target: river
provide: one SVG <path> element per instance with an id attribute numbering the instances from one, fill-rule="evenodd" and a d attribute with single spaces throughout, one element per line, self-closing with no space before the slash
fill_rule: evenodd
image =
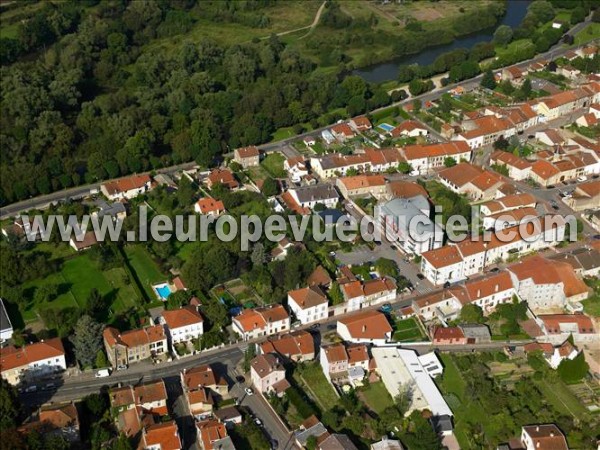
<path id="1" fill-rule="evenodd" d="M 469 49 L 476 44 L 480 42 L 490 41 L 493 37 L 494 31 L 499 25 L 504 24 L 513 27 L 517 27 L 525 16 L 531 0 L 508 0 L 506 12 L 502 20 L 495 27 L 461 37 L 448 44 L 432 47 L 425 49 L 418 54 L 410 55 L 395 59 L 390 62 L 377 64 L 361 69 L 357 69 L 353 73 L 360 76 L 367 81 L 375 83 L 379 83 L 395 79 L 397 77 L 399 66 L 414 64 L 427 65 L 433 63 L 438 56 L 449 51 L 460 48 L 464 48 Z"/>

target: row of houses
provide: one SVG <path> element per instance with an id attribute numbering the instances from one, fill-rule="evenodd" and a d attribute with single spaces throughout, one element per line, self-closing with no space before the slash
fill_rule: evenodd
<path id="1" fill-rule="evenodd" d="M 576 250 L 569 254 L 548 258 L 536 255 L 509 266 L 504 270 L 490 273 L 481 277 L 453 285 L 443 290 L 415 299 L 412 305 L 414 312 L 426 320 L 436 319 L 444 323 L 457 318 L 463 306 L 473 304 L 480 306 L 485 314 L 492 312 L 499 304 L 511 302 L 515 297 L 527 302 L 530 309 L 536 314 L 567 310 L 574 312 L 583 310 L 580 302 L 589 297 L 589 289 L 580 277 L 597 277 L 600 272 L 600 254 L 597 250 L 584 248 Z"/>
<path id="2" fill-rule="evenodd" d="M 425 277 L 435 285 L 458 282 L 481 272 L 487 267 L 497 262 L 504 261 L 510 257 L 514 257 L 552 247 L 564 240 L 566 220 L 561 216 L 545 216 L 540 218 L 533 218 L 517 226 L 509 227 L 490 233 L 485 240 L 483 236 L 469 237 L 459 242 L 451 243 L 439 248 L 422 253 L 421 266 L 421 271 Z"/>
<path id="3" fill-rule="evenodd" d="M 420 144 L 403 147 L 395 147 L 379 149 L 366 148 L 363 152 L 349 155 L 333 154 L 310 158 L 310 164 L 313 172 L 323 179 L 342 176 L 346 175 L 347 171 L 371 172 L 375 173 L 397 168 L 400 163 L 408 163 L 411 167 L 411 175 L 424 175 L 444 166 L 445 159 L 451 157 L 458 161 L 471 159 L 471 150 L 465 142 L 450 142 L 424 145 Z"/>

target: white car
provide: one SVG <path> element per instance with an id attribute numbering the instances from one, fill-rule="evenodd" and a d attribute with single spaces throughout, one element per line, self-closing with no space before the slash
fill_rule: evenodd
<path id="1" fill-rule="evenodd" d="M 587 181 L 587 177 L 583 175 L 577 178 L 578 183 L 579 182 L 582 182 Z"/>
<path id="2" fill-rule="evenodd" d="M 253 391 L 250 387 L 248 387 L 245 389 L 245 393 L 249 396 L 253 395 L 254 392 Z"/>

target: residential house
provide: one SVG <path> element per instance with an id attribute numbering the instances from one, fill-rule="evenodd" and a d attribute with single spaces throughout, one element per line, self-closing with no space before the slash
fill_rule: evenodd
<path id="1" fill-rule="evenodd" d="M 513 83 L 518 84 L 522 83 L 523 79 L 527 72 L 523 70 L 516 66 L 510 66 L 502 70 L 502 81 L 507 80 Z"/>
<path id="2" fill-rule="evenodd" d="M 235 447 L 227 431 L 225 424 L 215 420 L 206 420 L 196 423 L 197 431 L 197 437 L 198 445 L 201 450 L 235 450 Z"/>
<path id="3" fill-rule="evenodd" d="M 460 327 L 438 327 L 434 329 L 433 338 L 433 343 L 437 345 L 463 345 L 467 344 L 467 339 L 464 334 Z"/>
<path id="4" fill-rule="evenodd" d="M 64 438 L 67 442 L 74 443 L 80 441 L 80 425 L 79 418 L 76 406 L 72 403 L 60 405 L 44 406 L 39 410 L 38 417 L 38 421 L 33 424 L 39 432 L 45 435 L 58 436 Z"/>
<path id="5" fill-rule="evenodd" d="M 349 139 L 354 138 L 355 134 L 351 127 L 346 123 L 340 123 L 333 126 L 330 130 L 333 136 L 340 142 L 344 142 Z"/>
<path id="6" fill-rule="evenodd" d="M 135 362 L 166 353 L 168 349 L 167 340 L 164 329 L 162 325 L 156 325 L 145 328 L 121 332 L 113 327 L 106 327 L 103 332 L 104 346 L 110 362 L 113 367 L 126 366 L 131 363 Z"/>
<path id="7" fill-rule="evenodd" d="M 358 450 L 348 436 L 344 434 L 339 434 L 331 434 L 322 441 L 317 444 L 317 450 Z"/>
<path id="8" fill-rule="evenodd" d="M 591 44 L 586 46 L 577 48 L 574 52 L 579 56 L 583 58 L 588 58 L 590 59 L 594 57 L 598 52 L 598 48 L 595 44 Z"/>
<path id="9" fill-rule="evenodd" d="M 357 343 L 370 343 L 376 345 L 386 344 L 391 338 L 392 328 L 384 314 L 377 311 L 364 311 L 339 320 L 337 323 L 337 332 L 345 341 Z"/>
<path id="10" fill-rule="evenodd" d="M 357 132 L 361 132 L 366 131 L 372 128 L 372 124 L 366 116 L 361 116 L 350 119 L 348 123 L 349 123 L 350 127 L 357 131 Z"/>
<path id="11" fill-rule="evenodd" d="M 443 291 L 431 293 L 421 297 L 413 299 L 412 306 L 414 313 L 420 316 L 423 320 L 428 321 L 435 319 L 439 319 L 443 323 L 457 318 L 462 306 L 461 302 L 455 297 L 451 291 L 443 290 Z"/>
<path id="12" fill-rule="evenodd" d="M 466 324 L 464 323 L 459 325 L 466 339 L 468 344 L 483 343 L 487 343 L 491 342 L 491 334 L 490 330 L 488 326 L 484 324 L 468 323 Z"/>
<path id="13" fill-rule="evenodd" d="M 293 188 L 288 190 L 289 193 L 295 202 L 302 208 L 314 209 L 317 204 L 321 204 L 326 208 L 334 208 L 339 200 L 339 195 L 334 186 L 330 184 L 318 184 L 318 185 Z"/>
<path id="14" fill-rule="evenodd" d="M 260 154 L 259 149 L 255 146 L 246 146 L 248 147 L 236 148 L 234 151 L 234 161 L 241 165 L 244 170 L 250 167 L 255 167 L 259 165 L 260 161 Z"/>
<path id="15" fill-rule="evenodd" d="M 497 150 L 492 153 L 490 157 L 490 165 L 494 166 L 495 165 L 505 167 L 508 171 L 508 177 L 516 181 L 523 181 L 530 177 L 531 166 L 530 162 L 513 154 L 514 153 Z"/>
<path id="16" fill-rule="evenodd" d="M 389 277 L 382 277 L 365 281 L 357 280 L 341 284 L 340 287 L 345 303 L 345 312 L 357 311 L 363 308 L 395 300 L 397 290 L 395 280 Z"/>
<path id="17" fill-rule="evenodd" d="M 494 311 L 499 304 L 511 302 L 516 293 L 511 276 L 507 271 L 501 271 L 500 272 L 487 274 L 482 277 L 466 281 L 463 283 L 450 287 L 449 290 L 452 294 L 463 306 L 467 304 L 474 304 L 478 306 L 483 310 L 484 314 L 488 314 Z"/>
<path id="18" fill-rule="evenodd" d="M 242 415 L 238 408 L 234 406 L 230 406 L 228 407 L 223 407 L 214 412 L 214 416 L 218 419 L 219 422 L 223 423 L 226 427 L 238 425 L 242 423 Z"/>
<path id="19" fill-rule="evenodd" d="M 12 224 L 2 228 L 2 234 L 7 238 L 15 238 L 21 240 L 26 240 L 30 242 L 42 240 L 42 233 L 39 227 L 37 227 L 38 221 L 31 217 L 25 216 L 27 220 L 20 216 L 16 216 Z"/>
<path id="20" fill-rule="evenodd" d="M 582 309 L 580 302 L 588 297 L 589 293 L 586 284 L 578 278 L 572 266 L 569 263 L 546 259 L 539 254 L 507 267 L 513 282 L 517 295 L 523 300 L 527 301 L 529 307 L 533 312 L 567 308 L 574 311 Z"/>
<path id="21" fill-rule="evenodd" d="M 336 139 L 330 130 L 324 130 L 321 132 L 321 136 L 324 141 L 327 145 L 329 145 L 335 142 Z"/>
<path id="22" fill-rule="evenodd" d="M 370 445 L 370 450 L 404 450 L 404 448 L 399 440 L 390 439 L 385 435 L 381 440 Z"/>
<path id="23" fill-rule="evenodd" d="M 377 199 L 382 198 L 386 193 L 386 179 L 381 175 L 357 175 L 355 176 L 340 177 L 336 181 L 336 185 L 343 197 L 348 199 L 352 197 L 363 196 L 369 196 L 371 195 Z"/>
<path id="24" fill-rule="evenodd" d="M 267 340 L 259 344 L 259 350 L 260 354 L 275 353 L 279 355 L 284 359 L 290 360 L 296 362 L 303 362 L 315 359 L 315 346 L 313 336 L 307 331 L 301 330 L 292 332 L 287 334 L 274 336 L 267 338 Z"/>
<path id="25" fill-rule="evenodd" d="M 570 65 L 564 65 L 557 70 L 557 73 L 564 76 L 565 77 L 570 80 L 575 80 L 581 75 L 581 71 L 578 69 Z"/>
<path id="26" fill-rule="evenodd" d="M 546 341 L 558 344 L 563 342 L 571 336 L 576 344 L 581 343 L 597 342 L 599 337 L 591 318 L 582 314 L 551 314 L 547 315 L 541 315 L 537 316 L 536 321 L 545 335 L 537 339 L 540 341 Z"/>
<path id="27" fill-rule="evenodd" d="M 558 253 L 547 257 L 551 260 L 568 263 L 579 277 L 600 277 L 600 252 L 598 249 L 591 246 L 587 246 L 585 247 L 577 248 L 569 252 Z"/>
<path id="28" fill-rule="evenodd" d="M 522 427 L 521 442 L 525 449 L 526 450 L 569 450 L 565 436 L 555 424 L 547 424 L 545 425 L 532 425 Z"/>
<path id="29" fill-rule="evenodd" d="M 100 220 L 105 217 L 111 217 L 115 221 L 122 221 L 126 218 L 127 214 L 125 205 L 122 200 L 109 204 L 104 201 L 101 201 L 98 206 L 100 206 L 98 210 L 93 212 L 91 216 L 96 216 Z"/>
<path id="30" fill-rule="evenodd" d="M 600 121 L 596 116 L 596 115 L 591 112 L 585 114 L 581 116 L 576 120 L 576 124 L 582 127 L 591 127 L 597 125 Z"/>
<path id="31" fill-rule="evenodd" d="M 308 147 L 311 147 L 315 145 L 316 143 L 317 142 L 315 137 L 313 136 L 307 136 L 303 138 L 303 140 L 304 144 Z"/>
<path id="32" fill-rule="evenodd" d="M 71 237 L 69 242 L 71 247 L 76 251 L 80 251 L 88 249 L 92 247 L 98 243 L 94 230 L 83 233 Z"/>
<path id="33" fill-rule="evenodd" d="M 549 162 L 544 160 L 538 160 L 531 164 L 530 178 L 541 186 L 546 187 L 556 184 L 561 181 L 561 171 L 556 166 Z"/>
<path id="34" fill-rule="evenodd" d="M 188 369 L 184 369 L 181 373 L 181 383 L 184 389 L 184 392 L 192 392 L 202 388 L 207 389 L 214 395 L 221 397 L 227 397 L 229 390 L 227 380 L 211 365 L 202 365 Z"/>
<path id="35" fill-rule="evenodd" d="M 55 338 L 44 340 L 18 348 L 11 345 L 3 348 L 0 357 L 0 373 L 2 378 L 12 385 L 17 385 L 22 382 L 26 382 L 57 373 L 66 370 L 65 351 L 62 342 L 60 338 Z"/>
<path id="36" fill-rule="evenodd" d="M 285 369 L 281 363 L 277 355 L 271 353 L 259 355 L 252 360 L 250 364 L 251 368 L 251 379 L 253 384 L 258 391 L 263 394 L 274 392 L 279 395 L 281 394 L 290 386 L 285 377 Z"/>
<path id="37" fill-rule="evenodd" d="M 345 347 L 343 343 L 339 343 L 337 344 L 329 345 L 321 348 L 320 355 L 320 364 L 327 379 L 331 382 L 332 375 L 335 377 L 341 374 L 346 374 L 348 369 L 348 355 Z"/>
<path id="38" fill-rule="evenodd" d="M 401 123 L 394 128 L 390 133 L 392 137 L 413 137 L 424 136 L 428 134 L 428 129 L 423 125 L 416 121 L 412 120 L 406 120 Z"/>
<path id="39" fill-rule="evenodd" d="M 412 167 L 411 175 L 424 175 L 432 172 L 437 169 L 444 167 L 445 158 L 451 157 L 458 162 L 463 160 L 470 161 L 472 154 L 472 150 L 466 142 L 458 141 L 421 145 L 420 144 L 407 146 L 400 151 L 405 160 Z"/>
<path id="40" fill-rule="evenodd" d="M 206 197 L 198 200 L 194 205 L 194 211 L 199 214 L 217 216 L 225 212 L 225 208 L 223 202 L 210 197 Z"/>
<path id="41" fill-rule="evenodd" d="M 574 190 L 570 197 L 564 198 L 563 200 L 569 207 L 575 211 L 594 210 L 600 208 L 600 180 L 594 180 L 589 182 L 579 184 Z"/>
<path id="42" fill-rule="evenodd" d="M 420 195 L 428 199 L 428 194 L 424 187 L 417 183 L 409 181 L 399 180 L 395 180 L 393 181 L 389 181 L 386 185 L 386 198 L 389 200 L 396 198 L 412 198 Z"/>
<path id="43" fill-rule="evenodd" d="M 549 365 L 550 365 L 555 371 L 563 360 L 573 360 L 579 353 L 576 347 L 567 340 L 565 340 L 561 345 L 555 346 L 550 343 L 543 343 L 535 342 L 527 344 L 524 347 L 525 353 L 537 352 L 541 352 Z"/>
<path id="44" fill-rule="evenodd" d="M 551 128 L 542 130 L 535 133 L 535 139 L 544 144 L 551 146 L 562 145 L 566 143 L 566 140 L 558 129 Z"/>
<path id="45" fill-rule="evenodd" d="M 288 158 L 284 161 L 283 167 L 286 171 L 291 181 L 295 183 L 300 183 L 303 178 L 309 174 L 308 170 L 307 163 L 305 158 L 301 156 L 296 157 Z"/>
<path id="46" fill-rule="evenodd" d="M 300 425 L 299 429 L 294 432 L 294 436 L 296 444 L 299 448 L 306 448 L 308 440 L 312 437 L 316 438 L 317 443 L 323 441 L 329 434 L 327 429 L 319 420 L 315 415 L 311 415 Z"/>
<path id="47" fill-rule="evenodd" d="M 2 344 L 8 340 L 12 338 L 13 332 L 13 328 L 10 319 L 8 315 L 4 304 L 4 300 L 0 297 L 0 343 Z"/>
<path id="48" fill-rule="evenodd" d="M 396 198 L 385 203 L 376 205 L 375 214 L 376 219 L 387 239 L 401 247 L 404 252 L 418 255 L 424 252 L 441 247 L 443 242 L 443 230 L 430 219 L 431 206 L 426 196 L 419 195 L 411 198 Z"/>
<path id="49" fill-rule="evenodd" d="M 228 169 L 222 169 L 218 168 L 212 170 L 206 179 L 206 183 L 209 189 L 212 189 L 216 184 L 222 185 L 230 190 L 234 190 L 239 188 L 239 183 L 235 178 L 232 172 Z"/>
<path id="50" fill-rule="evenodd" d="M 327 289 L 331 286 L 332 280 L 328 272 L 323 266 L 319 265 L 309 276 L 306 283 L 310 286 L 317 286 L 323 289 Z"/>
<path id="51" fill-rule="evenodd" d="M 175 310 L 165 310 L 162 314 L 160 322 L 164 325 L 171 344 L 190 341 L 201 337 L 204 331 L 203 326 L 203 318 L 196 308 L 192 306 L 184 306 Z"/>
<path id="52" fill-rule="evenodd" d="M 290 316 L 282 305 L 274 305 L 245 310 L 239 315 L 232 318 L 232 325 L 234 332 L 238 333 L 245 341 L 259 337 L 271 335 L 285 331 L 290 330 Z"/>
<path id="53" fill-rule="evenodd" d="M 480 204 L 480 212 L 482 216 L 491 216 L 500 213 L 527 208 L 535 208 L 537 201 L 533 195 L 526 193 L 520 193 L 503 197 Z"/>
<path id="54" fill-rule="evenodd" d="M 564 240 L 566 222 L 561 216 L 545 217 L 528 221 L 526 226 L 510 227 L 490 233 L 487 239 L 472 240 L 468 239 L 429 251 L 422 254 L 421 273 L 433 283 L 437 285 L 446 283 L 460 281 L 481 271 L 486 267 L 498 261 L 505 260 L 512 255 L 517 255 L 551 247 Z"/>
<path id="55" fill-rule="evenodd" d="M 537 99 L 533 105 L 534 110 L 546 120 L 552 120 L 565 115 L 570 114 L 578 109 L 587 107 L 592 103 L 596 103 L 600 97 L 600 83 L 596 82 L 591 82 L 586 85 L 567 91 L 563 91 L 545 98 Z"/>
<path id="56" fill-rule="evenodd" d="M 370 359 L 368 354 L 367 347 L 363 344 L 356 344 L 347 346 L 341 343 L 321 347 L 320 356 L 320 364 L 323 370 L 325 377 L 330 381 L 341 381 L 343 382 L 355 380 L 360 382 L 368 372 L 370 367 Z"/>
<path id="57" fill-rule="evenodd" d="M 455 193 L 467 195 L 472 201 L 489 200 L 495 198 L 498 190 L 505 182 L 502 177 L 495 173 L 474 165 L 467 163 L 461 163 L 443 170 L 439 174 L 439 178 L 442 184 L 447 187 Z"/>
<path id="58" fill-rule="evenodd" d="M 298 289 L 288 292 L 288 307 L 302 324 L 306 324 L 325 319 L 328 315 L 328 301 L 327 297 L 318 286 L 310 286 L 304 288 Z"/>
<path id="59" fill-rule="evenodd" d="M 164 381 L 161 378 L 160 380 L 139 385 L 133 389 L 135 406 L 140 408 L 144 411 L 159 415 L 164 415 L 168 414 L 167 401 L 167 393 Z"/>
<path id="60" fill-rule="evenodd" d="M 102 185 L 100 189 L 103 195 L 104 195 L 110 200 L 131 199 L 143 193 L 148 192 L 151 188 L 151 178 L 147 175 L 134 175 L 129 177 L 107 182 Z"/>
<path id="61" fill-rule="evenodd" d="M 142 434 L 141 441 L 138 447 L 139 449 L 148 450 L 180 450 L 183 448 L 180 439 L 176 422 L 173 420 L 170 421 L 154 424 L 144 428 Z"/>

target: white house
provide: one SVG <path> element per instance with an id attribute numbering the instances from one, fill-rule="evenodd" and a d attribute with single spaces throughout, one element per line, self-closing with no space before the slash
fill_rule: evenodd
<path id="1" fill-rule="evenodd" d="M 588 297 L 589 293 L 586 284 L 578 278 L 572 266 L 567 263 L 548 259 L 537 255 L 508 267 L 516 292 L 521 299 L 527 301 L 530 309 L 534 312 L 552 310 L 556 308 L 567 308 L 574 312 L 582 309 L 580 302 Z"/>
<path id="2" fill-rule="evenodd" d="M 284 161 L 284 170 L 286 170 L 291 181 L 295 183 L 299 183 L 309 172 L 308 172 L 306 160 L 301 156 L 289 158 Z"/>
<path id="3" fill-rule="evenodd" d="M 555 424 L 546 424 L 544 425 L 534 425 L 526 426 L 522 427 L 521 442 L 525 446 L 525 450 L 569 450 L 565 436 Z"/>
<path id="4" fill-rule="evenodd" d="M 251 380 L 256 389 L 261 393 L 265 394 L 273 392 L 281 394 L 290 386 L 285 377 L 285 370 L 278 357 L 274 354 L 270 354 L 259 355 L 252 360 L 250 364 L 251 368 Z"/>
<path id="5" fill-rule="evenodd" d="M 358 311 L 362 308 L 395 300 L 396 296 L 396 285 L 393 279 L 386 277 L 366 280 L 365 282 L 358 280 L 342 284 L 340 287 L 346 303 L 346 312 Z"/>
<path id="6" fill-rule="evenodd" d="M 288 292 L 288 307 L 302 324 L 308 324 L 326 318 L 328 313 L 328 299 L 318 286 L 311 286 L 299 289 Z"/>
<path id="7" fill-rule="evenodd" d="M 146 192 L 151 189 L 151 178 L 147 175 L 136 175 L 108 182 L 101 185 L 101 191 L 109 200 L 128 199 L 132 199 L 138 195 Z"/>
<path id="8" fill-rule="evenodd" d="M 233 331 L 239 334 L 245 341 L 260 337 L 267 336 L 281 332 L 290 330 L 290 316 L 282 305 L 273 305 L 270 306 L 244 310 L 241 314 L 232 318 L 232 325 Z"/>
<path id="9" fill-rule="evenodd" d="M 161 322 L 164 325 L 171 344 L 188 341 L 200 338 L 203 333 L 203 318 L 194 306 L 185 306 L 175 310 L 166 310 L 162 313 Z"/>
<path id="10" fill-rule="evenodd" d="M 331 208 L 335 207 L 339 199 L 339 194 L 333 185 L 329 184 L 317 184 L 319 185 L 305 186 L 287 190 L 298 205 L 303 208 L 308 208 L 312 210 L 317 204 L 321 204 L 327 208 Z"/>
<path id="11" fill-rule="evenodd" d="M 6 310 L 3 299 L 0 297 L 0 344 L 12 338 L 13 332 L 13 328 Z"/>
<path id="12" fill-rule="evenodd" d="M 66 370 L 65 352 L 62 342 L 59 338 L 54 338 L 27 345 L 20 348 L 10 346 L 3 348 L 0 357 L 0 369 L 2 378 L 6 380 L 9 384 L 16 385 L 25 380 L 31 380 L 49 375 Z"/>

